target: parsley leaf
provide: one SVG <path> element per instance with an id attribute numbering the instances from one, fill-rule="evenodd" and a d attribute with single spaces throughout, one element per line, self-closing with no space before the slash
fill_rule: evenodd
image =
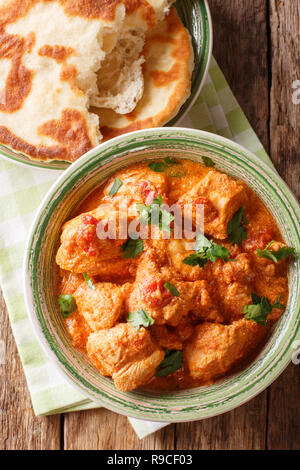
<path id="1" fill-rule="evenodd" d="M 205 266 L 209 262 L 207 261 L 215 262 L 217 258 L 221 258 L 225 261 L 229 261 L 229 252 L 227 248 L 222 246 L 218 245 L 212 241 L 209 241 L 202 233 L 198 233 L 196 239 L 196 246 L 195 248 L 196 254 L 192 254 L 183 260 L 183 263 L 188 265 L 195 266 L 199 265 L 201 267 Z"/>
<path id="2" fill-rule="evenodd" d="M 211 158 L 206 156 L 202 156 L 202 160 L 205 166 L 208 167 L 214 167 L 215 165 L 215 164 Z"/>
<path id="3" fill-rule="evenodd" d="M 166 164 L 164 162 L 160 161 L 156 161 L 149 164 L 150 169 L 151 169 L 156 172 L 164 172 L 166 168 Z"/>
<path id="4" fill-rule="evenodd" d="M 76 302 L 73 296 L 71 295 L 60 295 L 58 301 L 59 304 L 61 309 L 62 314 L 64 318 L 68 318 L 77 308 Z"/>
<path id="5" fill-rule="evenodd" d="M 291 255 L 295 252 L 294 248 L 288 247 L 282 247 L 280 250 L 276 251 L 269 250 L 269 249 L 274 242 L 273 240 L 272 242 L 268 244 L 266 248 L 262 250 L 257 249 L 257 256 L 261 258 L 266 258 L 271 260 L 277 263 L 282 260 L 285 259 Z"/>
<path id="6" fill-rule="evenodd" d="M 174 350 L 168 350 L 168 348 L 165 352 L 165 356 L 164 359 L 158 367 L 155 374 L 156 377 L 160 377 L 169 375 L 173 373 L 182 367 L 183 359 L 183 355 L 182 351 Z"/>
<path id="7" fill-rule="evenodd" d="M 164 288 L 168 290 L 173 296 L 178 297 L 180 296 L 180 294 L 178 290 L 177 290 L 175 286 L 168 282 L 167 281 L 164 285 L 163 284 Z"/>
<path id="8" fill-rule="evenodd" d="M 122 253 L 123 251 L 122 257 L 127 259 L 131 258 L 133 259 L 137 258 L 140 253 L 143 252 L 144 248 L 144 241 L 140 239 L 133 239 L 129 238 L 121 247 Z"/>
<path id="9" fill-rule="evenodd" d="M 254 321 L 260 325 L 266 327 L 267 321 L 267 317 L 272 311 L 272 310 L 276 308 L 281 309 L 285 309 L 284 305 L 280 304 L 281 294 L 272 306 L 269 301 L 265 296 L 261 298 L 255 294 L 251 294 L 253 305 L 245 305 L 243 309 L 243 313 L 246 319 Z"/>
<path id="10" fill-rule="evenodd" d="M 247 238 L 247 231 L 245 227 L 241 224 L 249 225 L 245 214 L 244 206 L 242 206 L 235 214 L 232 219 L 228 222 L 227 229 L 228 237 L 231 243 L 234 244 L 241 245 L 242 241 Z"/>
<path id="11" fill-rule="evenodd" d="M 177 164 L 179 162 L 175 159 L 170 157 L 166 157 L 163 161 L 155 161 L 149 164 L 150 169 L 151 169 L 156 172 L 164 172 L 169 166 Z"/>
<path id="12" fill-rule="evenodd" d="M 129 312 L 128 317 L 127 319 L 129 323 L 139 331 L 141 326 L 148 327 L 154 324 L 154 320 L 148 312 L 143 309 L 138 309 L 137 311 Z"/>
<path id="13" fill-rule="evenodd" d="M 112 197 L 116 194 L 119 189 L 123 184 L 123 183 L 119 178 L 115 178 L 112 186 L 109 192 L 109 196 Z"/>
<path id="14" fill-rule="evenodd" d="M 160 195 L 158 195 L 149 206 L 142 204 L 136 204 L 136 208 L 140 216 L 140 221 L 145 224 L 152 225 L 156 225 L 162 230 L 169 232 L 171 231 L 170 225 L 174 219 L 174 215 L 170 213 L 166 210 L 162 208 L 164 201 L 163 197 Z"/>
<path id="15" fill-rule="evenodd" d="M 281 304 L 280 305 L 280 300 L 282 296 L 282 294 L 280 294 L 277 299 L 273 306 L 273 309 L 277 308 L 280 309 L 284 309 L 287 307 L 285 306 Z"/>
<path id="16" fill-rule="evenodd" d="M 86 283 L 90 289 L 95 290 L 96 288 L 91 279 L 88 275 L 87 273 L 83 273 L 83 276 Z"/>
<path id="17" fill-rule="evenodd" d="M 178 161 L 174 158 L 170 157 L 166 157 L 164 160 L 165 164 L 168 165 L 174 165 L 178 164 Z"/>
<path id="18" fill-rule="evenodd" d="M 188 265 L 191 266 L 195 266 L 200 265 L 198 266 L 203 267 L 208 263 L 208 259 L 204 258 L 199 254 L 191 254 L 183 260 L 183 263 Z"/>

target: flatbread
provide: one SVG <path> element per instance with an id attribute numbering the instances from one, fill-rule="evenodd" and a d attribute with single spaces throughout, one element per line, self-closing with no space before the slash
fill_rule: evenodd
<path id="1" fill-rule="evenodd" d="M 91 97 L 91 105 L 100 108 L 104 108 L 111 109 L 119 114 L 127 114 L 133 111 L 144 93 L 144 79 L 142 66 L 145 60 L 143 54 L 142 55 L 147 32 L 151 31 L 169 12 L 170 6 L 175 0 L 155 0 L 141 1 L 138 9 L 132 10 L 132 0 L 125 0 L 126 8 L 126 16 L 115 47 L 111 52 L 107 54 L 98 72 L 98 89 L 97 94 Z"/>
<path id="2" fill-rule="evenodd" d="M 125 7 L 121 1 L 101 2 L 94 0 L 8 0 L 0 2 L 0 73 L 2 85 L 0 93 L 0 142 L 33 158 L 44 160 L 52 159 L 73 161 L 100 142 L 99 119 L 88 111 L 90 94 L 96 89 L 96 73 L 105 54 L 103 47 L 103 37 L 111 31 L 118 31 L 122 26 L 125 16 Z"/>
<path id="3" fill-rule="evenodd" d="M 143 53 L 145 60 L 143 65 L 144 85 L 144 93 L 134 110 L 130 113 L 123 115 L 108 109 L 91 108 L 93 112 L 98 114 L 100 119 L 101 132 L 105 141 L 113 137 L 132 131 L 140 129 L 161 126 L 173 118 L 190 95 L 191 87 L 191 78 L 194 65 L 194 59 L 190 36 L 180 19 L 174 7 L 172 7 L 168 16 L 152 30 L 148 33 Z"/>
<path id="4" fill-rule="evenodd" d="M 167 47 L 163 55 L 171 66 L 175 60 L 177 79 L 169 77 L 170 85 L 158 86 L 159 96 L 168 93 L 169 102 L 164 111 L 166 116 L 177 111 L 178 97 L 183 99 L 189 94 L 178 85 L 188 81 L 182 62 L 190 59 L 190 47 L 188 35 L 173 10 L 167 22 L 155 34 L 151 33 L 169 10 L 172 0 L 6 0 L 0 0 L 0 143 L 37 160 L 62 160 L 72 162 L 102 141 L 99 116 L 90 105 L 94 97 L 99 96 L 98 72 L 116 48 L 120 39 L 131 38 L 135 34 L 142 38 L 135 54 L 128 67 L 121 66 L 124 79 L 119 88 L 115 87 L 113 93 L 126 104 L 121 111 L 126 113 L 126 105 L 133 109 L 137 101 L 143 102 L 143 113 L 138 109 L 137 120 L 141 127 L 150 127 L 145 124 L 144 114 L 151 114 L 151 107 L 145 105 L 145 100 L 151 99 L 155 90 L 148 76 L 153 68 L 157 39 L 154 34 L 164 36 L 161 40 Z M 142 56 L 143 38 L 148 32 L 149 36 L 143 52 L 149 61 L 142 75 Z M 161 123 L 156 117 L 159 98 L 154 98 L 152 108 L 153 122 Z M 181 50 L 188 55 L 174 59 L 180 46 L 178 41 L 182 41 Z M 143 96 L 144 78 L 147 82 L 146 92 Z M 167 40 L 166 35 L 174 33 L 174 38 Z M 110 126 L 104 118 L 104 129 Z M 178 93 L 177 100 L 172 92 L 176 89 Z M 133 88 L 138 83 L 139 92 Z M 119 133 L 123 132 L 121 124 Z"/>

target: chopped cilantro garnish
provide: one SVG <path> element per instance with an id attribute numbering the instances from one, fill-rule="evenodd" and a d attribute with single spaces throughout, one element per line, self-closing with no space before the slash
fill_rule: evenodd
<path id="1" fill-rule="evenodd" d="M 263 250 L 259 250 L 258 248 L 257 253 L 258 257 L 262 258 L 266 258 L 271 260 L 277 263 L 280 261 L 285 259 L 290 256 L 295 252 L 294 248 L 288 247 L 283 247 L 277 251 L 268 250 L 274 242 L 273 240 L 272 242 L 268 244 L 266 248 Z"/>
<path id="2" fill-rule="evenodd" d="M 201 267 L 205 266 L 209 262 L 207 261 L 215 262 L 217 258 L 221 258 L 225 261 L 229 261 L 229 252 L 227 248 L 210 241 L 201 233 L 199 233 L 196 238 L 196 245 L 195 249 L 196 253 L 189 256 L 183 260 L 183 264 L 184 263 L 191 266 L 195 266 L 199 265 Z"/>
<path id="3" fill-rule="evenodd" d="M 150 205 L 140 204 L 136 204 L 136 208 L 140 216 L 140 221 L 144 224 L 152 225 L 156 225 L 162 230 L 169 232 L 171 231 L 170 225 L 174 219 L 174 215 L 170 213 L 162 207 L 164 200 L 161 195 L 158 195 L 153 201 Z"/>
<path id="4" fill-rule="evenodd" d="M 164 359 L 158 367 L 155 374 L 156 377 L 160 377 L 169 375 L 173 373 L 182 367 L 183 360 L 183 356 L 182 351 L 174 350 L 168 350 L 168 348 L 165 352 L 165 355 Z"/>
<path id="5" fill-rule="evenodd" d="M 164 288 L 168 290 L 173 296 L 178 297 L 180 296 L 180 293 L 179 292 L 174 285 L 173 286 L 170 282 L 166 282 L 164 285 Z"/>
<path id="6" fill-rule="evenodd" d="M 248 222 L 245 213 L 244 206 L 242 206 L 235 214 L 232 219 L 228 222 L 227 229 L 228 237 L 231 243 L 234 244 L 241 245 L 242 241 L 247 238 L 247 231 L 244 225 L 248 225 Z"/>
<path id="7" fill-rule="evenodd" d="M 83 276 L 86 283 L 90 289 L 95 290 L 96 288 L 91 279 L 88 275 L 87 273 L 83 273 Z"/>
<path id="8" fill-rule="evenodd" d="M 272 310 L 276 308 L 281 309 L 285 309 L 284 305 L 280 304 L 280 300 L 282 295 L 279 295 L 275 303 L 272 306 L 269 301 L 265 296 L 261 298 L 255 294 L 251 294 L 253 304 L 244 306 L 243 311 L 243 315 L 244 313 L 246 319 L 251 320 L 257 323 L 262 326 L 266 327 L 267 321 L 267 317 L 272 311 Z"/>
<path id="9" fill-rule="evenodd" d="M 123 183 L 120 179 L 116 178 L 115 178 L 112 186 L 109 192 L 109 196 L 112 197 L 114 196 L 122 185 Z"/>
<path id="10" fill-rule="evenodd" d="M 158 172 L 164 172 L 169 166 L 177 164 L 179 162 L 175 159 L 170 157 L 166 157 L 163 161 L 155 161 L 149 164 L 149 166 L 153 171 Z"/>
<path id="11" fill-rule="evenodd" d="M 71 295 L 60 295 L 58 301 L 58 302 L 60 306 L 63 317 L 66 318 L 70 316 L 76 309 L 77 307 L 76 302 L 73 296 Z"/>
<path id="12" fill-rule="evenodd" d="M 202 156 L 202 160 L 205 166 L 208 167 L 214 167 L 215 165 L 215 164 L 211 158 L 206 156 Z"/>
<path id="13" fill-rule="evenodd" d="M 128 259 L 130 258 L 135 259 L 144 249 L 144 244 L 143 240 L 139 239 L 133 239 L 129 238 L 122 246 L 121 248 L 123 255 L 122 253 L 123 258 L 127 258 Z"/>
<path id="14" fill-rule="evenodd" d="M 128 317 L 128 322 L 139 331 L 141 326 L 148 327 L 154 324 L 154 320 L 148 312 L 143 309 L 138 309 L 137 311 L 129 312 Z"/>

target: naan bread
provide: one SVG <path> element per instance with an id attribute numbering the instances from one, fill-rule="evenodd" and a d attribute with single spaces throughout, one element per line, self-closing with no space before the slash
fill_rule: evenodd
<path id="1" fill-rule="evenodd" d="M 96 72 L 105 56 L 106 36 L 112 41 L 116 32 L 121 29 L 125 16 L 125 7 L 121 1 L 101 2 L 93 0 L 11 0 L 0 1 L 0 72 L 1 80 L 0 103 L 0 142 L 33 158 L 44 160 L 52 159 L 73 161 L 100 142 L 99 118 L 88 111 L 90 94 L 96 90 L 97 84 Z"/>
<path id="2" fill-rule="evenodd" d="M 174 7 L 172 7 L 168 16 L 152 30 L 148 33 L 143 53 L 145 60 L 143 65 L 144 85 L 144 94 L 133 111 L 127 114 L 119 114 L 109 109 L 103 109 L 92 108 L 93 112 L 99 114 L 101 130 L 104 140 L 132 131 L 140 129 L 160 126 L 172 119 L 189 96 L 191 88 L 191 77 L 194 64 L 193 51 L 189 34 L 181 22 Z"/>
<path id="3" fill-rule="evenodd" d="M 169 12 L 170 6 L 175 0 L 151 0 L 140 2 L 140 7 L 133 11 L 130 7 L 132 0 L 125 0 L 126 6 L 126 17 L 117 42 L 115 48 L 106 57 L 98 73 L 98 90 L 97 94 L 92 96 L 91 105 L 100 108 L 100 107 L 111 109 L 120 114 L 126 114 L 132 112 L 143 95 L 144 89 L 144 79 L 142 67 L 145 59 L 142 54 L 146 38 L 146 33 L 152 30 Z"/>
<path id="4" fill-rule="evenodd" d="M 62 160 L 72 162 L 102 141 L 101 124 L 106 134 L 117 135 L 133 128 L 147 127 L 165 122 L 175 114 L 188 94 L 192 56 L 188 34 L 173 10 L 166 22 L 161 23 L 174 0 L 0 0 L 0 143 L 38 160 Z M 161 75 L 154 78 L 154 73 L 165 74 L 164 85 L 160 85 Z M 167 65 L 171 68 L 170 73 L 163 68 Z M 90 104 L 98 105 L 97 112 Z M 144 65 L 144 57 L 150 63 Z M 146 34 L 148 42 L 144 48 Z M 111 109 L 102 111 L 104 106 Z M 164 51 L 159 50 L 163 43 Z M 124 115 L 116 114 L 113 109 Z M 144 94 L 144 78 L 146 85 Z"/>

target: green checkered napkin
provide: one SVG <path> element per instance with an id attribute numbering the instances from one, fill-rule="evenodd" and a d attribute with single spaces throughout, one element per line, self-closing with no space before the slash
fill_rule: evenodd
<path id="1" fill-rule="evenodd" d="M 12 328 L 24 369 L 35 412 L 38 416 L 94 408 L 98 406 L 84 397 L 65 381 L 64 377 L 60 375 L 45 356 L 36 338 L 29 320 L 24 301 L 23 292 L 22 266 L 26 237 L 41 200 L 61 171 L 50 171 L 17 165 L 2 158 L 0 162 L 0 280 L 7 305 Z M 212 58 L 208 76 L 201 94 L 181 126 L 195 128 L 219 134 L 240 143 L 270 164 L 270 160 L 232 93 L 216 61 Z M 140 439 L 166 425 L 161 423 L 154 423 L 129 419 Z"/>

